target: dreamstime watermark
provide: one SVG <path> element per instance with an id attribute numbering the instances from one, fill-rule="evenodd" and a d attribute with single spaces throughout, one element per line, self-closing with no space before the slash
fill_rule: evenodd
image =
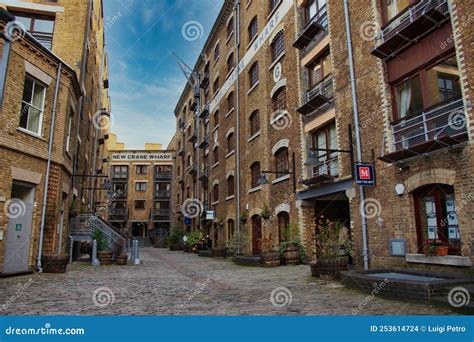
<path id="1" fill-rule="evenodd" d="M 100 308 L 104 308 L 113 304 L 115 299 L 115 296 L 113 291 L 108 287 L 100 287 L 93 291 L 92 300 L 94 304 L 94 305 Z"/>
<path id="2" fill-rule="evenodd" d="M 16 41 L 20 40 L 24 38 L 26 34 L 26 29 L 22 22 L 16 21 L 12 21 L 5 25 L 4 30 L 4 34 L 7 39 L 13 42 Z"/>
<path id="3" fill-rule="evenodd" d="M 271 292 L 270 297 L 270 301 L 273 306 L 277 308 L 281 308 L 287 306 L 289 306 L 292 302 L 293 296 L 292 298 L 292 293 L 288 288 L 284 287 L 277 287 Z"/>
<path id="4" fill-rule="evenodd" d="M 372 41 L 377 39 L 382 36 L 381 35 L 381 29 L 379 24 L 375 22 L 371 21 L 364 21 L 366 22 L 362 23 L 359 29 L 361 38 L 365 41 Z"/>
<path id="5" fill-rule="evenodd" d="M 22 216 L 26 213 L 26 206 L 25 202 L 20 199 L 16 198 L 12 198 L 12 199 L 7 200 L 4 205 L 4 211 L 6 215 L 9 219 L 13 219 L 18 218 Z"/>
<path id="6" fill-rule="evenodd" d="M 25 293 L 25 292 L 34 282 L 32 278 L 28 278 L 30 279 L 27 282 L 23 283 L 18 283 L 18 288 L 14 294 L 8 298 L 8 300 L 1 306 L 2 311 L 4 311 L 8 310 L 13 303 L 20 297 Z"/>
<path id="7" fill-rule="evenodd" d="M 193 20 L 191 21 L 187 21 L 182 27 L 181 34 L 182 32 L 182 37 L 186 40 L 191 42 L 202 38 L 204 34 L 204 29 L 201 23 L 197 21 Z"/>
<path id="8" fill-rule="evenodd" d="M 462 287 L 455 287 L 450 290 L 448 294 L 448 301 L 451 306 L 455 308 L 459 308 L 463 306 L 467 306 L 470 302 L 470 294 L 468 290 L 466 288 Z"/>
<path id="9" fill-rule="evenodd" d="M 34 328 L 17 328 L 10 326 L 5 329 L 5 334 L 8 335 L 85 335 L 85 329 L 81 328 L 53 328 L 50 323 L 44 323 L 44 327 Z"/>
<path id="10" fill-rule="evenodd" d="M 101 109 L 94 114 L 92 118 L 92 122 L 95 128 L 101 131 L 107 130 L 111 128 L 112 127 L 114 123 L 114 119 L 112 114 L 106 110 L 102 109 Z"/>
<path id="11" fill-rule="evenodd" d="M 175 315 L 179 315 L 183 309 L 184 309 L 190 304 L 194 301 L 194 299 L 206 289 L 211 281 L 208 277 L 205 282 L 201 283 L 196 283 L 195 285 L 195 289 L 191 291 L 191 292 L 183 303 L 180 304 L 175 310 Z"/>
<path id="12" fill-rule="evenodd" d="M 361 202 L 359 207 L 360 213 L 363 217 L 368 218 L 372 218 L 379 217 L 381 213 L 382 208 L 381 203 L 377 200 L 373 198 L 368 198 Z"/>
<path id="13" fill-rule="evenodd" d="M 277 130 L 282 130 L 287 128 L 291 126 L 292 122 L 292 120 L 291 116 L 288 111 L 276 111 L 271 115 L 270 119 L 270 123 L 271 127 Z"/>
<path id="14" fill-rule="evenodd" d="M 455 111 L 451 113 L 450 114 L 448 120 L 449 126 L 451 129 L 456 130 L 462 130 L 466 129 L 467 125 L 467 122 L 466 117 L 464 111 Z"/>
<path id="15" fill-rule="evenodd" d="M 355 308 L 352 311 L 352 315 L 358 315 L 361 310 L 371 302 L 374 300 L 377 295 L 385 289 L 390 282 L 388 279 L 384 279 L 382 282 L 373 284 L 373 289 L 369 295 Z"/>
<path id="16" fill-rule="evenodd" d="M 106 204 L 101 206 L 95 211 L 94 215 L 88 218 L 85 223 L 86 227 L 90 227 L 92 223 L 97 217 L 101 217 L 102 214 L 106 212 L 107 208 L 110 207 L 122 192 L 120 190 L 118 191 L 113 193 L 110 197 L 106 199 L 105 203 Z"/>
<path id="17" fill-rule="evenodd" d="M 202 202 L 197 198 L 189 198 L 185 200 L 181 206 L 181 211 L 185 217 L 191 218 L 195 218 L 199 216 L 203 211 L 204 206 Z"/>

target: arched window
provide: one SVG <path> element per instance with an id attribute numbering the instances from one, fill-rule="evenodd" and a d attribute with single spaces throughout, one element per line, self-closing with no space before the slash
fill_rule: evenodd
<path id="1" fill-rule="evenodd" d="M 284 30 L 280 30 L 273 39 L 271 43 L 272 61 L 274 61 L 278 58 L 283 54 L 285 50 L 284 35 Z"/>
<path id="2" fill-rule="evenodd" d="M 229 176 L 227 179 L 227 196 L 233 196 L 235 192 L 234 185 L 234 176 Z"/>
<path id="3" fill-rule="evenodd" d="M 235 54 L 231 53 L 228 58 L 227 61 L 227 71 L 229 74 L 234 67 L 234 55 Z"/>
<path id="4" fill-rule="evenodd" d="M 229 219 L 227 222 L 227 239 L 228 241 L 231 240 L 234 235 L 235 228 L 235 224 L 233 219 Z"/>
<path id="5" fill-rule="evenodd" d="M 279 241 L 281 242 L 289 240 L 291 237 L 288 235 L 290 234 L 289 227 L 289 214 L 286 212 L 281 212 L 277 215 L 278 223 L 278 231 Z"/>
<path id="6" fill-rule="evenodd" d="M 272 98 L 272 103 L 273 111 L 285 110 L 287 108 L 286 97 L 286 87 L 280 87 L 275 93 Z"/>
<path id="7" fill-rule="evenodd" d="M 260 121 L 259 112 L 260 111 L 256 110 L 250 115 L 249 119 L 250 123 L 250 136 L 252 136 L 258 133 L 260 129 Z"/>
<path id="8" fill-rule="evenodd" d="M 217 111 L 219 110 L 215 111 L 214 116 L 213 114 L 214 120 L 214 128 L 218 126 L 219 124 L 219 111 Z"/>
<path id="9" fill-rule="evenodd" d="M 213 87 L 213 93 L 216 94 L 218 92 L 220 84 L 219 81 L 219 77 L 217 77 L 214 82 Z"/>
<path id="10" fill-rule="evenodd" d="M 281 1 L 282 0 L 269 0 L 269 13 L 271 13 L 277 6 Z"/>
<path id="11" fill-rule="evenodd" d="M 258 62 L 256 62 L 250 67 L 249 72 L 249 88 L 251 88 L 257 84 L 259 80 L 259 69 Z"/>
<path id="12" fill-rule="evenodd" d="M 234 135 L 233 133 L 229 133 L 227 137 L 227 153 L 234 151 Z"/>
<path id="13" fill-rule="evenodd" d="M 232 109 L 234 109 L 235 103 L 235 96 L 234 92 L 230 92 L 227 98 L 227 108 L 229 113 Z"/>
<path id="14" fill-rule="evenodd" d="M 276 176 L 277 178 L 285 175 L 288 174 L 289 167 L 288 166 L 288 148 L 286 147 L 282 147 L 276 151 L 275 154 L 275 166 Z"/>
<path id="15" fill-rule="evenodd" d="M 214 52 L 214 61 L 218 61 L 217 60 L 219 57 L 220 52 L 219 49 L 219 45 L 218 43 L 215 47 Z"/>
<path id="16" fill-rule="evenodd" d="M 258 33 L 258 23 L 257 16 L 255 16 L 251 21 L 248 27 L 248 35 L 249 43 L 255 38 Z"/>
<path id="17" fill-rule="evenodd" d="M 218 147 L 216 146 L 213 151 L 213 163 L 215 164 L 219 162 L 219 154 Z"/>
<path id="18" fill-rule="evenodd" d="M 250 170 L 251 168 L 251 188 L 254 188 L 258 186 L 257 182 L 259 177 L 260 177 L 260 170 L 261 172 L 260 166 L 260 162 L 255 162 L 251 165 Z"/>
<path id="19" fill-rule="evenodd" d="M 219 200 L 219 185 L 217 184 L 216 183 L 213 187 L 213 202 L 218 202 Z"/>
<path id="20" fill-rule="evenodd" d="M 227 25 L 227 38 L 228 38 L 233 34 L 234 30 L 234 21 L 233 16 L 229 21 Z"/>

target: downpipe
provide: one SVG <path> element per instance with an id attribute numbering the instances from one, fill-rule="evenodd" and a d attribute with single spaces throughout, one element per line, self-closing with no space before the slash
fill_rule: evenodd
<path id="1" fill-rule="evenodd" d="M 241 231 L 240 212 L 241 214 L 240 205 L 240 177 L 240 109 L 240 89 L 239 64 L 240 30 L 240 0 L 237 0 L 235 4 L 235 16 L 236 20 L 234 21 L 236 27 L 235 31 L 236 63 L 236 67 L 235 69 L 237 74 L 236 79 L 236 148 L 236 217 L 237 232 L 238 236 L 237 247 L 237 254 L 240 254 L 240 250 L 241 248 L 240 243 Z"/>
<path id="2" fill-rule="evenodd" d="M 360 164 L 362 160 L 362 153 L 360 133 L 359 119 L 358 102 L 356 90 L 356 86 L 354 66 L 352 46 L 350 22 L 349 17 L 348 0 L 344 0 L 344 12 L 348 54 L 349 63 L 350 79 L 351 86 L 354 117 L 355 132 L 357 155 L 357 160 Z M 364 269 L 369 270 L 368 244 L 367 235 L 367 223 L 365 215 L 358 209 L 361 217 L 362 233 L 363 253 Z M 359 195 L 361 203 L 365 203 L 365 193 L 363 187 L 359 185 Z"/>
<path id="3" fill-rule="evenodd" d="M 43 270 L 41 260 L 42 251 L 44 235 L 45 217 L 46 217 L 47 201 L 49 189 L 49 179 L 53 147 L 54 137 L 55 123 L 57 104 L 62 67 L 62 63 L 59 63 L 57 70 L 52 110 L 50 130 L 48 152 L 48 156 L 45 179 L 43 195 L 43 199 L 41 219 L 40 232 L 38 247 L 37 266 L 37 272 L 42 273 Z"/>

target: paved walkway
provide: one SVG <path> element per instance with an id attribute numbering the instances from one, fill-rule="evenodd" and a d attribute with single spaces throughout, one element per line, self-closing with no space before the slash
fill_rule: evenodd
<path id="1" fill-rule="evenodd" d="M 367 294 L 346 288 L 335 282 L 327 282 L 311 277 L 308 266 L 284 266 L 275 268 L 245 267 L 236 265 L 229 260 L 218 258 L 201 258 L 196 255 L 151 248 L 141 249 L 143 264 L 138 266 L 103 266 L 96 268 L 84 263 L 73 263 L 65 274 L 36 274 L 0 279 L 0 314 L 15 315 L 192 315 L 258 315 L 262 314 L 279 315 L 352 315 L 354 309 L 361 305 L 358 314 L 367 315 L 389 314 L 394 315 L 415 315 L 452 314 L 449 310 L 431 307 L 427 304 L 374 298 L 366 300 Z"/>

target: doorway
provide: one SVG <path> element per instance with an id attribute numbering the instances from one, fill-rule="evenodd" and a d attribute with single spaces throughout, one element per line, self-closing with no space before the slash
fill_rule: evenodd
<path id="1" fill-rule="evenodd" d="M 5 245 L 5 256 L 2 274 L 20 273 L 29 271 L 30 244 L 32 228 L 32 222 L 34 206 L 34 186 L 26 183 L 17 182 L 13 182 L 11 196 L 11 200 L 4 205 L 8 205 L 8 226 Z"/>
<path id="2" fill-rule="evenodd" d="M 251 218 L 252 224 L 252 251 L 253 255 L 260 255 L 261 253 L 261 247 L 262 229 L 262 225 L 261 218 L 259 215 L 255 215 Z"/>
<path id="3" fill-rule="evenodd" d="M 131 231 L 133 237 L 147 237 L 148 233 L 147 224 L 146 222 L 133 222 Z"/>

